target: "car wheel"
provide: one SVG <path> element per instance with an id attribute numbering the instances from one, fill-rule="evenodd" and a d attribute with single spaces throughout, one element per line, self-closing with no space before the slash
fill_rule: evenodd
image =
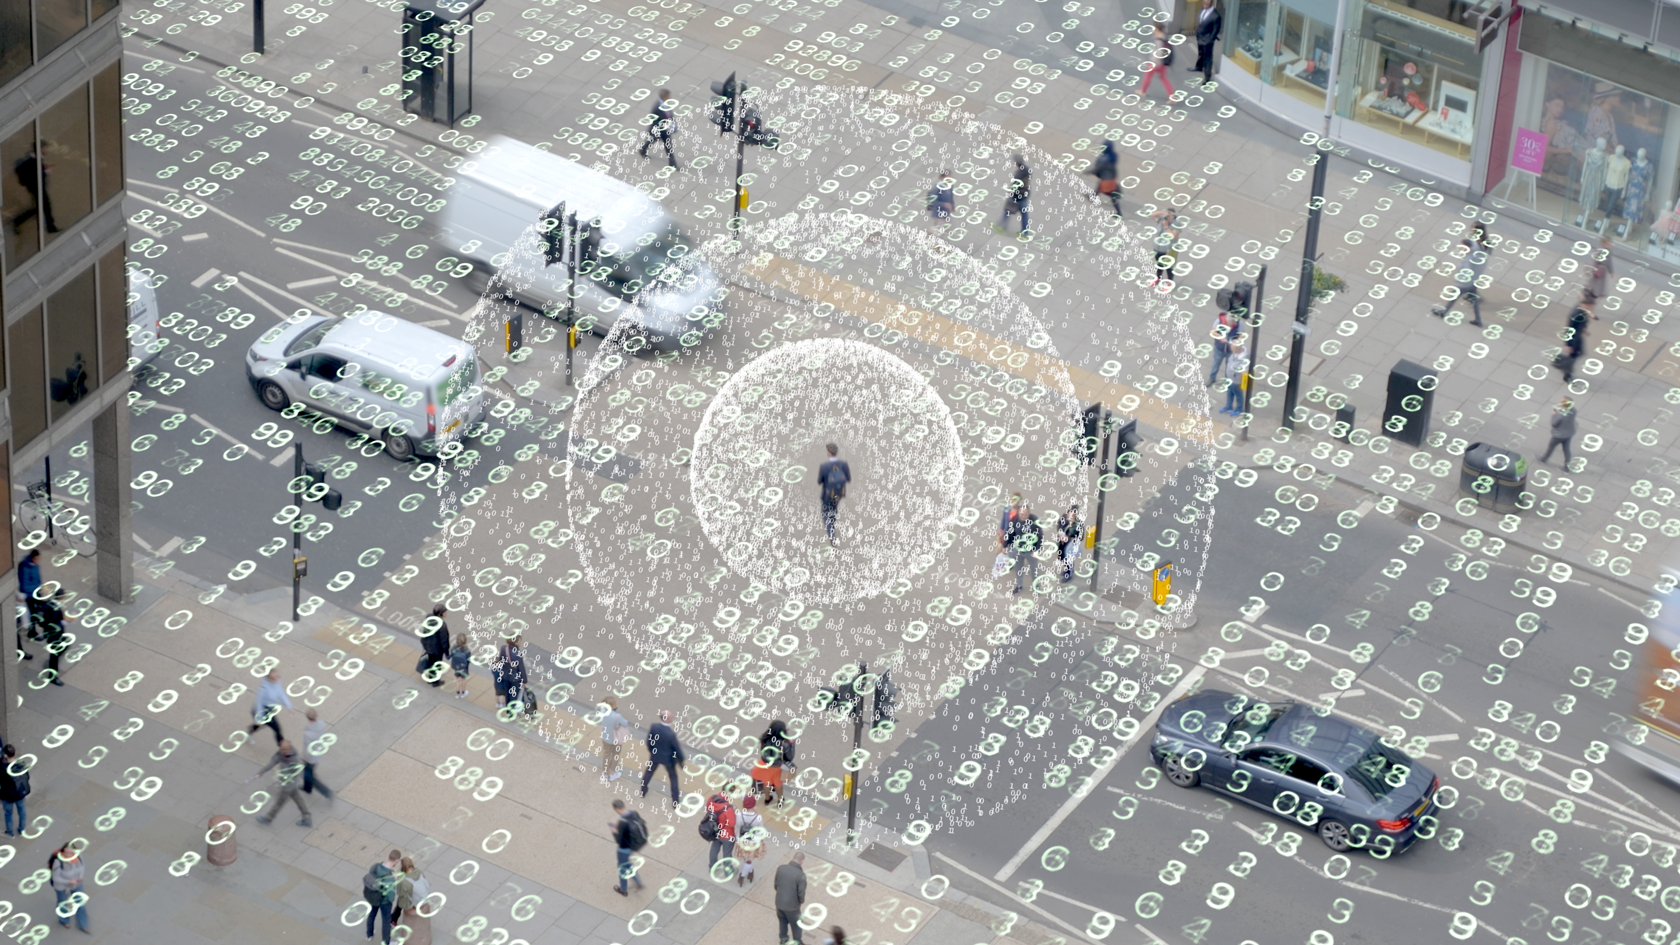
<path id="1" fill-rule="evenodd" d="M 399 462 L 404 462 L 414 457 L 416 451 L 412 440 L 405 435 L 389 434 L 387 430 L 388 434 L 385 441 L 385 450 L 388 455 Z"/>
<path id="2" fill-rule="evenodd" d="M 264 381 L 259 384 L 258 392 L 265 406 L 277 411 L 285 409 L 290 403 L 288 395 L 279 385 L 271 381 Z"/>
<path id="3" fill-rule="evenodd" d="M 1325 820 L 1320 823 L 1317 831 L 1319 836 L 1326 846 L 1338 853 L 1345 852 L 1352 847 L 1350 831 L 1347 826 L 1333 820 Z"/>
<path id="4" fill-rule="evenodd" d="M 1199 784 L 1199 773 L 1184 766 L 1181 759 L 1169 756 L 1160 762 L 1160 767 L 1167 779 L 1175 785 L 1184 788 L 1193 788 Z"/>

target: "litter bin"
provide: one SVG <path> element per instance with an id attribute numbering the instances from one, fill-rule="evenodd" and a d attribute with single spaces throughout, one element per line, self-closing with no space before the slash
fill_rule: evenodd
<path id="1" fill-rule="evenodd" d="M 1528 467 L 1527 460 L 1517 453 L 1484 443 L 1474 443 L 1465 451 L 1461 469 L 1460 492 L 1476 497 L 1478 504 L 1501 513 L 1513 513 L 1518 511 L 1518 499 L 1525 489 Z"/>

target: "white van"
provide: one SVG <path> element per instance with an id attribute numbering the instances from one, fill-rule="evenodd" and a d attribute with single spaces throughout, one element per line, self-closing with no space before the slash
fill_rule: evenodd
<path id="1" fill-rule="evenodd" d="M 693 246 L 671 214 L 660 203 L 633 186 L 549 152 L 506 136 L 493 136 L 487 149 L 462 165 L 443 212 L 441 231 L 446 248 L 488 272 L 501 271 L 505 287 L 516 300 L 556 317 L 564 317 L 569 283 L 564 261 L 543 265 L 542 242 L 533 234 L 518 256 L 533 261 L 534 272 L 505 269 L 521 233 L 563 205 L 567 216 L 575 214 L 584 233 L 575 312 L 581 329 L 603 334 L 620 318 L 634 311 L 634 332 L 651 348 L 671 351 L 695 344 L 722 320 L 726 291 L 710 267 L 692 255 Z"/>
<path id="2" fill-rule="evenodd" d="M 127 332 L 130 348 L 128 368 L 138 374 L 159 355 L 167 343 L 161 343 L 159 326 L 160 314 L 154 290 L 147 275 L 136 269 L 128 272 L 128 288 L 127 305 L 128 327 Z"/>
<path id="3" fill-rule="evenodd" d="M 339 425 L 383 439 L 386 452 L 400 461 L 416 455 L 436 455 L 448 444 L 462 439 L 485 415 L 485 400 L 476 350 L 470 344 L 383 312 L 368 311 L 342 319 L 313 316 L 285 322 L 265 333 L 247 352 L 247 378 L 266 406 L 278 411 L 298 402 L 338 420 Z"/>

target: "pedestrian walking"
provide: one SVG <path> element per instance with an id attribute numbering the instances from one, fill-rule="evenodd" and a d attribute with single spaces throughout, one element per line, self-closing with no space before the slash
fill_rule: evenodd
<path id="1" fill-rule="evenodd" d="M 402 862 L 400 851 L 393 848 L 385 861 L 373 864 L 363 878 L 363 899 L 372 907 L 367 918 L 366 934 L 368 939 L 373 939 L 375 919 L 381 920 L 381 932 L 384 945 L 391 945 L 392 912 L 396 899 L 397 874 Z"/>
<path id="2" fill-rule="evenodd" d="M 1008 502 L 1001 512 L 1000 523 L 998 527 L 998 536 L 999 550 L 1003 550 L 1008 537 L 1008 533 L 1012 519 L 1022 504 L 1022 495 L 1017 492 L 1011 494 Z"/>
<path id="3" fill-rule="evenodd" d="M 928 194 L 928 208 L 930 221 L 935 228 L 942 232 L 949 226 L 949 222 L 955 211 L 954 178 L 950 170 L 941 170 L 937 182 Z"/>
<path id="4" fill-rule="evenodd" d="M 639 153 L 645 159 L 649 148 L 656 140 L 662 144 L 667 153 L 670 167 L 679 168 L 674 152 L 672 138 L 676 127 L 674 109 L 678 105 L 668 88 L 660 88 L 652 105 L 647 120 L 647 137 L 642 144 Z"/>
<path id="5" fill-rule="evenodd" d="M 759 754 L 751 773 L 754 791 L 762 797 L 767 805 L 776 803 L 785 796 L 784 784 L 786 774 L 795 769 L 796 742 L 787 736 L 787 723 L 780 718 L 771 722 L 765 732 L 760 736 Z"/>
<path id="6" fill-rule="evenodd" d="M 1231 353 L 1232 343 L 1241 338 L 1240 324 L 1227 313 L 1222 312 L 1216 318 L 1216 322 L 1211 332 L 1213 351 L 1213 358 L 1207 386 L 1213 386 L 1217 381 L 1221 370 Z"/>
<path id="7" fill-rule="evenodd" d="M 0 761 L 0 805 L 4 810 L 5 830 L 7 837 L 21 835 L 27 825 L 26 798 L 30 791 L 28 772 L 12 773 L 16 758 L 16 747 L 7 743 L 3 750 L 3 757 Z M 18 826 L 13 831 L 13 816 L 15 810 Z"/>
<path id="8" fill-rule="evenodd" d="M 1008 220 L 1012 214 L 1018 214 L 1021 220 L 1020 235 L 1030 237 L 1030 226 L 1029 221 L 1030 203 L 1031 170 L 1021 153 L 1017 152 L 1011 155 L 1014 167 L 998 225 L 994 228 L 997 233 L 1006 234 Z"/>
<path id="9" fill-rule="evenodd" d="M 1057 559 L 1060 565 L 1062 583 L 1072 581 L 1074 564 L 1082 550 L 1082 540 L 1086 531 L 1080 515 L 1078 503 L 1074 503 L 1058 517 L 1057 528 Z"/>
<path id="10" fill-rule="evenodd" d="M 1138 93 L 1140 97 L 1146 94 L 1151 83 L 1158 78 L 1170 97 L 1175 92 L 1168 76 L 1168 68 L 1173 62 L 1173 48 L 1169 41 L 1164 29 L 1159 23 L 1153 26 L 1153 38 L 1155 49 L 1151 56 L 1151 62 L 1145 66 L 1144 80 Z"/>
<path id="11" fill-rule="evenodd" d="M 17 615 L 17 645 L 23 660 L 32 660 L 35 656 L 23 650 L 25 633 L 31 640 L 38 640 L 37 617 L 38 602 L 35 595 L 42 583 L 39 561 L 41 553 L 37 547 L 29 550 L 17 567 L 17 600 L 19 607 Z"/>
<path id="12" fill-rule="evenodd" d="M 304 801 L 302 789 L 304 764 L 302 758 L 289 741 L 282 739 L 272 759 L 253 778 L 278 767 L 273 788 L 273 800 L 267 811 L 256 818 L 262 824 L 269 825 L 286 801 L 293 800 L 302 815 L 296 826 L 312 827 L 311 815 Z"/>
<path id="13" fill-rule="evenodd" d="M 699 827 L 700 837 L 710 843 L 709 869 L 714 868 L 719 859 L 732 857 L 737 838 L 736 829 L 737 820 L 735 809 L 726 796 L 720 793 L 712 796 L 707 803 L 706 810 Z"/>
<path id="14" fill-rule="evenodd" d="M 527 674 L 522 645 L 522 635 L 518 635 L 504 642 L 498 651 L 498 657 L 493 669 L 493 674 L 498 708 L 508 706 L 523 698 L 523 688 L 527 680 Z"/>
<path id="15" fill-rule="evenodd" d="M 1600 259 L 1596 260 L 1588 282 L 1587 290 L 1595 303 L 1607 296 L 1609 279 L 1614 273 L 1611 254 L 1612 242 L 1610 235 L 1606 235 L 1600 239 Z"/>
<path id="16" fill-rule="evenodd" d="M 91 934 L 86 906 L 87 896 L 83 889 L 84 885 L 85 867 L 73 843 L 66 843 L 50 856 L 49 865 L 51 872 L 51 883 L 58 903 L 55 912 L 62 927 L 68 928 L 73 914 L 79 931 Z"/>
<path id="17" fill-rule="evenodd" d="M 456 698 L 466 698 L 468 694 L 467 687 L 467 680 L 470 674 L 471 660 L 471 652 L 467 644 L 467 638 L 465 634 L 457 634 L 454 639 L 454 644 L 449 653 L 450 662 L 456 681 Z"/>
<path id="18" fill-rule="evenodd" d="M 424 655 L 421 661 L 421 670 L 422 676 L 430 679 L 433 687 L 440 687 L 444 684 L 443 675 L 443 664 L 448 655 L 450 636 L 447 624 L 443 619 L 447 612 L 444 604 L 438 604 L 433 609 L 432 618 L 423 623 L 422 640 Z"/>
<path id="19" fill-rule="evenodd" d="M 604 712 L 601 719 L 602 749 L 601 780 L 610 782 L 621 778 L 620 755 L 621 747 L 629 741 L 632 735 L 631 728 L 627 720 L 618 710 L 616 697 L 608 696 L 602 702 Z"/>
<path id="20" fill-rule="evenodd" d="M 664 767 L 668 777 L 673 805 L 680 804 L 680 789 L 678 777 L 678 766 L 686 761 L 686 755 L 671 724 L 672 714 L 669 709 L 661 709 L 658 714 L 659 721 L 650 727 L 645 741 L 650 757 L 641 782 L 641 796 L 645 798 L 656 768 Z"/>
<path id="21" fill-rule="evenodd" d="M 1219 412 L 1240 417 L 1246 410 L 1246 375 L 1249 365 L 1249 357 L 1241 339 L 1232 342 L 1231 355 L 1225 363 L 1225 378 L 1226 406 Z"/>
<path id="22" fill-rule="evenodd" d="M 1101 150 L 1086 173 L 1094 175 L 1097 179 L 1096 192 L 1098 196 L 1108 198 L 1112 205 L 1115 214 L 1120 214 L 1122 192 L 1118 182 L 1119 156 L 1112 139 L 1105 139 Z"/>
<path id="23" fill-rule="evenodd" d="M 62 589 L 54 596 L 38 602 L 38 617 L 44 646 L 48 653 L 47 674 L 53 686 L 63 686 L 60 668 L 60 657 L 70 643 L 66 636 L 66 622 L 62 604 L 67 601 L 71 593 L 68 589 Z"/>
<path id="24" fill-rule="evenodd" d="M 327 732 L 327 724 L 319 718 L 316 708 L 308 708 L 306 712 L 307 721 L 301 755 L 304 766 L 302 776 L 302 790 L 306 793 L 313 793 L 318 790 L 330 803 L 334 797 L 332 789 L 318 778 L 315 767 L 332 742 L 325 739 Z"/>
<path id="25" fill-rule="evenodd" d="M 1204 85 L 1212 81 L 1212 73 L 1215 62 L 1214 45 L 1222 34 L 1223 19 L 1215 0 L 1203 0 L 1201 11 L 1198 15 L 1195 33 L 1198 51 L 1198 58 L 1194 70 L 1202 72 Z"/>
<path id="26" fill-rule="evenodd" d="M 1461 244 L 1465 249 L 1460 266 L 1454 275 L 1461 292 L 1444 307 L 1434 307 L 1431 314 L 1443 318 L 1462 300 L 1470 302 L 1473 313 L 1472 326 L 1479 326 L 1483 324 L 1480 317 L 1480 280 L 1490 258 L 1492 250 L 1492 235 L 1484 226 L 1477 226 Z"/>
<path id="27" fill-rule="evenodd" d="M 1562 371 L 1565 384 L 1573 380 L 1573 366 L 1584 351 L 1585 333 L 1589 321 L 1596 320 L 1595 304 L 1596 300 L 1589 289 L 1569 314 L 1564 335 L 1564 350 L 1558 355 L 1555 363 Z"/>
<path id="28" fill-rule="evenodd" d="M 248 734 L 253 734 L 259 728 L 266 725 L 273 729 L 278 745 L 284 738 L 278 719 L 278 715 L 282 708 L 291 709 L 292 705 L 289 697 L 280 681 L 280 675 L 278 669 L 272 669 L 258 687 L 252 711 L 253 722 L 248 729 Z"/>
<path id="29" fill-rule="evenodd" d="M 1177 243 L 1181 234 L 1180 221 L 1177 220 L 1175 211 L 1170 208 L 1164 208 L 1151 215 L 1157 226 L 1157 231 L 1152 239 L 1153 243 L 1156 273 L 1149 283 L 1150 288 L 1160 285 L 1163 291 L 1170 291 L 1173 285 L 1174 271 L 1176 265 Z"/>
<path id="30" fill-rule="evenodd" d="M 629 810 L 622 799 L 614 799 L 611 806 L 618 818 L 609 824 L 616 847 L 617 864 L 616 871 L 618 881 L 614 889 L 621 896 L 628 896 L 627 883 L 633 879 L 638 890 L 644 887 L 632 861 L 632 855 L 646 845 L 648 838 L 647 825 L 637 812 Z"/>
<path id="31" fill-rule="evenodd" d="M 826 446 L 828 458 L 818 467 L 817 478 L 819 486 L 823 521 L 829 543 L 835 545 L 835 526 L 839 504 L 851 479 L 849 464 L 838 457 L 839 446 L 829 442 Z"/>
<path id="32" fill-rule="evenodd" d="M 1566 468 L 1571 461 L 1571 441 L 1576 432 L 1576 411 L 1572 400 L 1566 397 L 1554 409 L 1550 419 L 1550 438 L 1546 450 L 1540 458 L 1540 462 L 1547 462 L 1554 449 L 1561 445 Z"/>
<path id="33" fill-rule="evenodd" d="M 734 854 L 740 865 L 737 877 L 739 886 L 755 880 L 755 862 L 763 854 L 768 833 L 763 824 L 763 818 L 756 809 L 757 799 L 749 794 L 742 799 L 741 808 L 737 811 L 735 832 L 737 836 Z"/>
<path id="34" fill-rule="evenodd" d="M 1024 564 L 1030 566 L 1031 579 L 1035 584 L 1038 573 L 1038 551 L 1043 539 L 1041 527 L 1029 504 L 1022 502 L 1016 515 L 1011 518 L 1005 544 L 1005 551 L 1010 554 L 1013 561 L 1011 570 L 1015 575 L 1015 587 L 1011 594 L 1018 595 L 1022 592 L 1023 577 L 1022 572 Z"/>
<path id="35" fill-rule="evenodd" d="M 396 888 L 392 914 L 392 921 L 394 925 L 399 923 L 403 916 L 408 916 L 410 924 L 417 917 L 416 908 L 430 893 L 429 881 L 425 878 L 411 857 L 402 857 L 400 865 L 400 873 Z"/>
<path id="36" fill-rule="evenodd" d="M 802 866 L 805 856 L 803 852 L 795 852 L 790 862 L 778 868 L 773 880 L 780 945 L 802 945 L 802 932 L 799 921 L 807 886 L 806 877 Z"/>

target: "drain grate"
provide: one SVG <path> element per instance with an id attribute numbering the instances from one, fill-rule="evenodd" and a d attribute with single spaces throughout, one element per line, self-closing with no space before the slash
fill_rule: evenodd
<path id="1" fill-rule="evenodd" d="M 884 846 L 878 843 L 871 843 L 860 855 L 860 859 L 889 871 L 895 870 L 908 856 L 891 847 Z"/>

